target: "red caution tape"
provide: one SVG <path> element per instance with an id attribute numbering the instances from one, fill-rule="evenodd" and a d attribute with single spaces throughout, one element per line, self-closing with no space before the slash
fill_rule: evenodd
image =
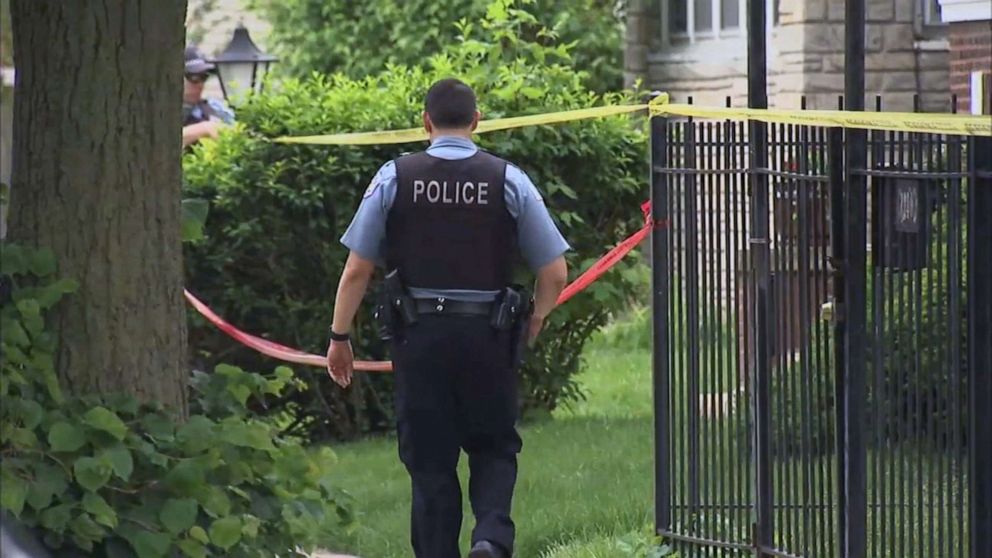
<path id="1" fill-rule="evenodd" d="M 645 238 L 652 231 L 651 212 L 651 206 L 650 201 L 645 201 L 641 207 L 645 217 L 645 224 L 642 228 L 613 248 L 564 289 L 557 300 L 557 306 L 562 304 L 586 288 L 614 266 Z"/>
<path id="2" fill-rule="evenodd" d="M 222 331 L 240 343 L 261 353 L 283 361 L 320 367 L 326 367 L 326 356 L 308 353 L 272 342 L 243 332 L 224 320 L 188 291 L 184 290 L 186 298 L 198 312 Z M 392 372 L 392 364 L 388 361 L 375 362 L 371 361 L 355 361 L 353 369 L 368 372 Z"/>
<path id="3" fill-rule="evenodd" d="M 185 297 L 196 310 L 219 329 L 238 342 L 263 354 L 283 361 L 324 368 L 326 364 L 326 356 L 304 352 L 243 332 L 223 319 L 188 291 L 184 290 Z M 557 300 L 559 306 L 586 288 L 614 266 L 646 237 L 653 228 L 668 226 L 665 222 L 655 223 L 651 221 L 651 206 L 649 201 L 643 203 L 641 207 L 645 217 L 645 224 L 642 228 L 613 248 L 564 289 Z M 369 372 L 392 372 L 392 365 L 391 361 L 354 361 L 354 370 Z"/>

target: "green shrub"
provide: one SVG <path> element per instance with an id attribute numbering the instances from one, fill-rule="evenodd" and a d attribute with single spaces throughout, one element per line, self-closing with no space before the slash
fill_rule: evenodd
<path id="1" fill-rule="evenodd" d="M 633 101 L 625 95 L 599 96 L 585 89 L 577 72 L 557 61 L 564 59 L 563 50 L 517 39 L 517 29 L 527 22 L 512 18 L 494 19 L 462 27 L 463 40 L 432 59 L 427 69 L 392 66 L 388 72 L 359 80 L 338 76 L 285 81 L 277 91 L 256 98 L 239 109 L 240 126 L 216 141 L 203 144 L 184 160 L 189 193 L 212 203 L 203 241 L 186 246 L 187 286 L 232 322 L 251 332 L 316 353 L 325 352 L 332 303 L 347 251 L 337 241 L 350 221 L 369 180 L 383 162 L 423 145 L 349 147 L 276 144 L 266 137 L 417 127 L 424 93 L 434 80 L 456 74 L 478 90 L 482 110 L 491 118 Z M 643 132 L 626 116 L 560 125 L 519 129 L 480 135 L 481 146 L 519 164 L 534 180 L 574 251 L 567 255 L 573 275 L 643 224 L 639 206 L 646 194 L 646 142 Z M 522 393 L 526 407 L 554 408 L 562 399 L 577 397 L 573 379 L 585 341 L 633 292 L 634 279 L 627 273 L 613 272 L 552 314 L 548 327 L 524 366 Z M 271 402 L 269 408 L 294 415 L 287 429 L 312 438 L 351 437 L 391 427 L 390 375 L 360 375 L 348 392 L 339 391 L 319 368 L 297 368 L 308 387 Z M 269 361 L 234 343 L 196 317 L 191 318 L 191 343 L 205 369 L 219 360 L 255 370 Z M 384 345 L 374 338 L 366 308 L 359 315 L 354 343 L 359 358 L 379 359 L 388 357 Z M 491 42 L 476 40 L 481 33 Z"/>
<path id="2" fill-rule="evenodd" d="M 356 79 L 379 73 L 389 64 L 420 65 L 455 42 L 459 33 L 456 22 L 481 20 L 486 14 L 514 16 L 511 11 L 525 9 L 536 20 L 520 29 L 524 38 L 550 44 L 555 41 L 571 45 L 574 67 L 588 73 L 587 83 L 596 91 L 616 91 L 622 87 L 622 63 L 621 25 L 617 15 L 622 9 L 623 1 L 611 0 L 453 0 L 442 2 L 431 0 L 368 0 L 361 2 L 346 0 L 253 0 L 253 4 L 272 25 L 270 36 L 275 51 L 281 56 L 280 69 L 290 76 L 303 77 L 313 72 L 328 74 L 341 72 Z"/>
<path id="3" fill-rule="evenodd" d="M 278 369 L 271 378 L 220 365 L 214 374 L 194 381 L 191 417 L 177 425 L 173 416 L 156 405 L 141 405 L 127 396 L 66 398 L 59 388 L 52 361 L 56 340 L 45 328 L 44 312 L 77 287 L 73 281 L 53 280 L 54 259 L 50 251 L 34 251 L 4 244 L 3 253 L 2 358 L 0 380 L 0 506 L 42 536 L 46 545 L 63 553 L 78 551 L 101 556 L 229 556 L 252 557 L 297 555 L 316 546 L 349 520 L 344 495 L 330 486 L 326 476 L 335 458 L 328 448 L 315 452 L 279 436 L 272 424 L 252 417 L 245 405 L 279 393 L 293 380 L 289 369 Z"/>

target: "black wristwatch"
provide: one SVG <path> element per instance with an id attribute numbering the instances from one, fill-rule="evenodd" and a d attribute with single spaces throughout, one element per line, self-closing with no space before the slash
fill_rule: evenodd
<path id="1" fill-rule="evenodd" d="M 350 341 L 350 334 L 348 333 L 341 334 L 334 332 L 332 328 L 330 331 L 330 340 L 338 342 L 345 342 Z"/>

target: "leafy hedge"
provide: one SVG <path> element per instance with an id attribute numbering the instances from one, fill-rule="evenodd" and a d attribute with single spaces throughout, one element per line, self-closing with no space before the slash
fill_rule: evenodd
<path id="1" fill-rule="evenodd" d="M 457 40 L 459 33 L 456 23 L 477 21 L 485 17 L 521 17 L 515 11 L 523 10 L 534 17 L 521 31 L 522 36 L 548 44 L 556 42 L 570 45 L 574 67 L 588 73 L 587 83 L 596 91 L 615 91 L 622 87 L 622 61 L 621 24 L 617 16 L 623 9 L 625 0 L 450 0 L 443 2 L 432 0 L 368 0 L 361 2 L 346 0 L 253 0 L 252 5 L 273 25 L 269 39 L 282 59 L 278 68 L 288 75 L 303 77 L 313 73 L 344 73 L 356 79 L 379 73 L 389 64 L 421 65 L 432 55 L 444 50 Z"/>
<path id="2" fill-rule="evenodd" d="M 329 450 L 311 451 L 296 442 L 279 437 L 276 427 L 246 412 L 249 402 L 277 395 L 294 382 L 291 371 L 281 367 L 270 378 L 222 365 L 212 375 L 199 374 L 193 379 L 192 415 L 181 425 L 165 410 L 124 396 L 68 398 L 62 394 L 52 365 L 56 339 L 45 329 L 44 312 L 78 287 L 72 280 L 53 280 L 55 266 L 52 254 L 4 244 L 2 263 L 2 368 L 0 376 L 0 505 L 42 536 L 46 545 L 62 554 L 82 551 L 86 555 L 155 557 L 184 555 L 189 557 L 298 555 L 332 536 L 335 529 L 349 521 L 345 497 L 326 480 L 335 457 Z"/>
<path id="3" fill-rule="evenodd" d="M 567 65 L 567 49 L 522 40 L 519 31 L 533 18 L 507 15 L 461 26 L 463 40 L 431 59 L 427 69 L 393 66 L 382 74 L 357 80 L 340 75 L 291 81 L 239 108 L 239 126 L 216 142 L 204 143 L 184 160 L 188 194 L 212 203 L 203 241 L 186 246 L 187 286 L 229 320 L 251 332 L 316 353 L 325 351 L 333 299 L 347 251 L 337 241 L 350 221 L 369 180 L 383 162 L 424 145 L 348 147 L 290 145 L 270 142 L 271 137 L 418 126 L 424 92 L 436 79 L 457 75 L 479 92 L 481 111 L 493 118 L 632 101 L 628 95 L 599 96 L 583 86 L 580 74 Z M 519 164 L 534 180 L 574 251 L 568 255 L 572 276 L 642 224 L 638 205 L 647 194 L 646 140 L 637 122 L 622 116 L 549 127 L 536 127 L 480 135 L 480 145 Z M 573 376 L 585 340 L 634 289 L 630 274 L 610 273 L 588 290 L 554 312 L 536 350 L 529 356 L 523 372 L 523 394 L 526 407 L 554 408 L 561 400 L 578 396 Z M 361 375 L 347 393 L 336 388 L 319 368 L 296 368 L 308 387 L 271 402 L 269 409 L 292 414 L 289 431 L 314 438 L 350 437 L 391 427 L 391 378 L 387 375 Z M 223 360 L 254 370 L 270 362 L 234 343 L 194 316 L 190 326 L 191 344 L 204 368 Z M 366 308 L 360 314 L 354 343 L 359 358 L 387 358 L 385 347 L 373 337 Z"/>

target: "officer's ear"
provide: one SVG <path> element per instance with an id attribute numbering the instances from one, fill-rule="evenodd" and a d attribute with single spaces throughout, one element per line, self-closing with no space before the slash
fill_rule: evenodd
<path id="1" fill-rule="evenodd" d="M 430 118 L 428 111 L 423 111 L 422 116 L 423 121 L 423 125 L 427 133 L 431 134 L 433 130 L 433 125 Z"/>
<path id="2" fill-rule="evenodd" d="M 470 129 L 471 132 L 473 132 L 477 129 L 479 122 L 481 118 L 481 112 L 477 110 L 476 109 Z"/>

